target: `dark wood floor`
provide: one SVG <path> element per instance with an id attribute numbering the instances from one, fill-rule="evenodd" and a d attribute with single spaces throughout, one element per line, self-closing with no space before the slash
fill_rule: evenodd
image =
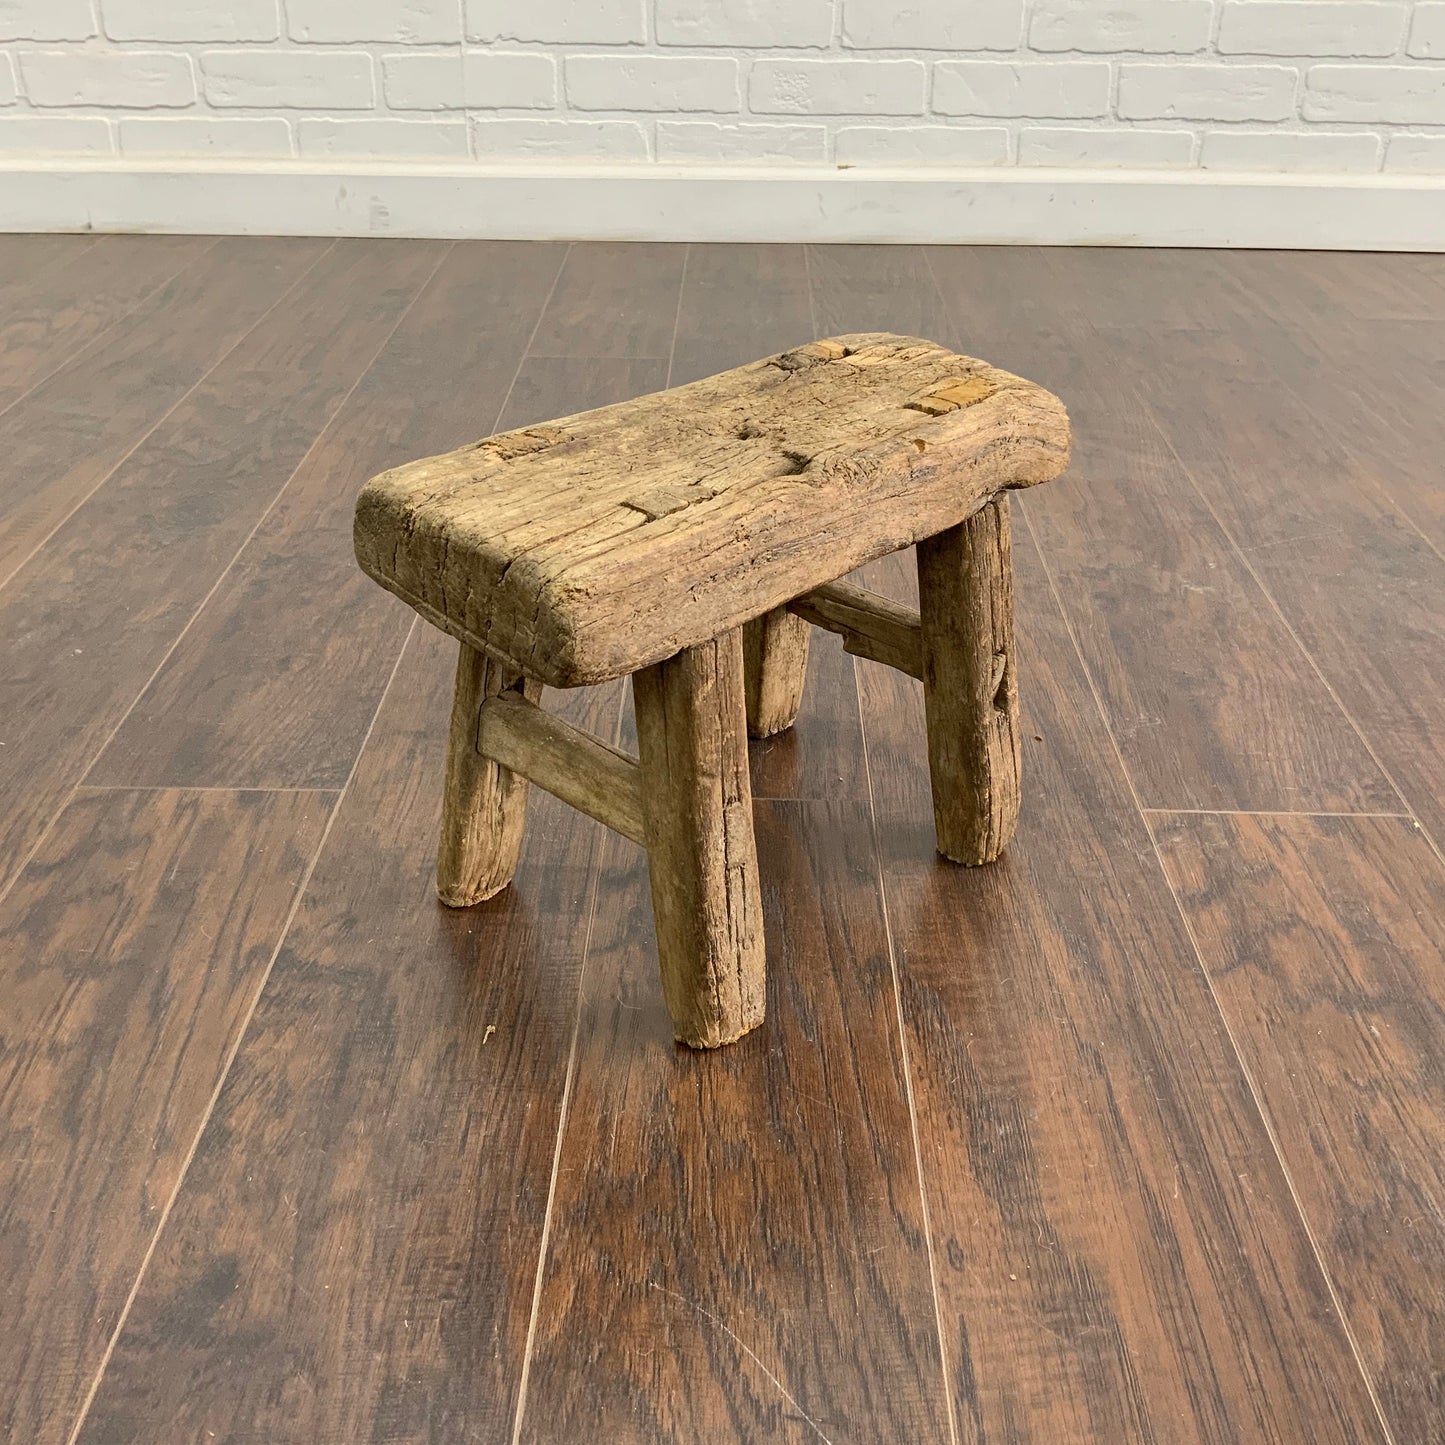
<path id="1" fill-rule="evenodd" d="M 0 1438 L 21 1442 L 296 1442 L 1037 1442 L 1041 1445 L 1425 1445 L 1445 1438 L 1445 257 L 1241 252 L 0 237 L 0 1277 Z M 673 1048 L 657 985 L 643 858 L 637 847 L 538 797 L 516 886 L 475 911 L 440 910 L 430 881 L 453 647 L 356 572 L 348 538 L 353 495 L 371 473 L 494 430 L 613 401 L 840 330 L 923 332 L 1057 389 L 1076 419 L 1076 462 L 1064 481 L 1014 499 L 1027 778 L 1021 832 L 999 866 L 962 871 L 934 859 L 918 685 L 818 640 L 802 720 L 753 754 L 770 963 L 768 1025 L 734 1048 L 705 1057 Z M 623 685 L 549 698 L 572 719 L 626 743 L 632 723 Z M 907 598 L 912 569 L 901 556 L 867 568 L 868 584 Z"/>

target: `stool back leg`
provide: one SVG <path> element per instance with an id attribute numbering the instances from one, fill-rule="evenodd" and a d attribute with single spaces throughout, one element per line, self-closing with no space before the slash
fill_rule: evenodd
<path id="1" fill-rule="evenodd" d="M 810 624 L 780 606 L 749 622 L 744 626 L 744 656 L 748 734 L 755 738 L 764 738 L 791 728 L 799 709 L 806 680 Z"/>
<path id="2" fill-rule="evenodd" d="M 514 689 L 535 703 L 540 697 L 542 685 L 505 669 L 463 642 L 459 653 L 450 730 L 437 867 L 437 895 L 445 905 L 464 908 L 495 895 L 512 880 L 524 836 L 528 782 L 478 751 L 478 712 L 484 700 Z"/>
<path id="3" fill-rule="evenodd" d="M 917 544 L 926 721 L 938 851 L 956 862 L 973 865 L 994 862 L 1008 842 L 1017 822 L 1020 793 L 1019 711 L 1014 652 L 1010 519 L 1007 494 L 999 496 L 963 523 Z"/>
<path id="4" fill-rule="evenodd" d="M 741 630 L 736 629 L 635 674 L 633 679 L 652 896 L 663 989 L 678 1039 L 696 1048 L 729 1043 L 761 1023 L 764 1015 L 764 946 L 747 755 Z"/>

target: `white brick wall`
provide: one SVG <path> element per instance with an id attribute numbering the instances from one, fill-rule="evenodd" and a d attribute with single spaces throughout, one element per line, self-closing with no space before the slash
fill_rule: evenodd
<path id="1" fill-rule="evenodd" d="M 867 167 L 1020 166 L 1445 174 L 1445 0 L 584 0 L 0 0 L 0 154 L 467 160 Z"/>

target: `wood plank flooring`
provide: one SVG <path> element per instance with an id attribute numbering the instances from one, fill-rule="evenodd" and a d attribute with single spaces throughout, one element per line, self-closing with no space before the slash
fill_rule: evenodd
<path id="1" fill-rule="evenodd" d="M 1445 406 L 1445 270 L 1439 257 L 1184 251 L 1 236 L 0 261 L 0 1438 L 46 1445 L 787 1442 L 946 1442 L 950 1445 L 1445 1445 Z M 928 334 L 1053 386 L 1072 409 L 1078 443 L 1066 478 L 1014 499 L 1025 767 L 1022 826 L 998 866 L 962 871 L 934 857 L 919 686 L 817 635 L 799 724 L 751 750 L 770 966 L 767 1026 L 732 1049 L 704 1056 L 674 1047 L 657 983 L 644 858 L 635 846 L 537 794 L 515 886 L 474 911 L 441 910 L 431 880 L 454 647 L 355 571 L 348 522 L 359 483 L 393 462 L 719 370 L 818 335 L 869 328 Z M 631 746 L 631 702 L 622 683 L 544 699 L 574 723 Z M 907 554 L 865 568 L 865 583 L 907 601 L 916 585 Z"/>

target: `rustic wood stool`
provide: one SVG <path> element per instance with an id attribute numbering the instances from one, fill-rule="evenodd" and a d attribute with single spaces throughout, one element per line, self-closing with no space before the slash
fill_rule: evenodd
<path id="1" fill-rule="evenodd" d="M 698 1048 L 730 1043 L 764 1019 L 764 957 L 745 730 L 760 738 L 789 727 L 802 699 L 809 623 L 842 635 L 846 649 L 923 680 L 938 850 L 966 865 L 993 861 L 1009 839 L 1018 810 L 1019 762 L 1007 490 L 1054 479 L 1068 462 L 1068 421 L 1059 400 L 1035 385 L 922 339 L 863 333 L 817 342 L 689 385 L 489 439 L 381 474 L 361 491 L 355 518 L 355 554 L 368 574 L 460 642 L 438 862 L 438 895 L 448 906 L 469 906 L 505 888 L 518 861 L 528 780 L 647 848 L 663 988 L 679 1039 Z M 539 709 L 541 686 L 574 687 L 632 675 L 640 759 L 635 760 Z M 916 543 L 922 615 L 836 579 L 867 561 Z"/>

